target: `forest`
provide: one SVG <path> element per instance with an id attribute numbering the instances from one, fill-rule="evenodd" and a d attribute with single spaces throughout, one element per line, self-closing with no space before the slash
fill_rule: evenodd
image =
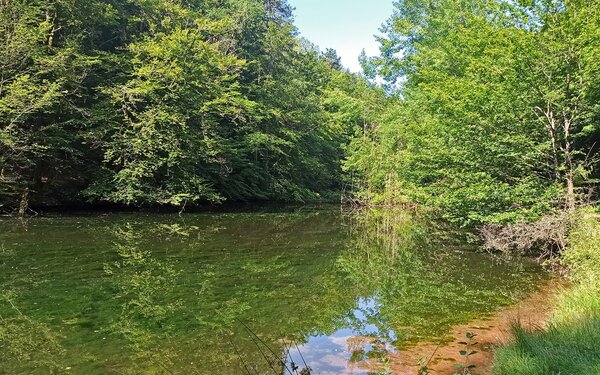
<path id="1" fill-rule="evenodd" d="M 385 27 L 386 34 L 381 40 L 382 56 L 366 59 L 367 73 L 384 77 L 389 88 L 399 99 L 367 129 L 363 137 L 354 139 L 346 166 L 357 170 L 363 178 L 359 194 L 364 200 L 385 203 L 411 201 L 439 208 L 445 217 L 464 225 L 532 220 L 556 208 L 572 209 L 578 204 L 595 200 L 594 188 L 598 181 L 598 162 L 600 73 L 600 7 L 596 1 L 413 1 L 403 1 Z"/>
<path id="2" fill-rule="evenodd" d="M 166 208 L 181 212 L 205 205 L 257 202 L 300 203 L 339 203 L 354 207 L 399 207 L 429 214 L 447 224 L 473 234 L 474 241 L 489 252 L 535 256 L 570 279 L 573 287 L 561 293 L 547 330 L 533 333 L 515 327 L 515 344 L 497 350 L 494 374 L 597 374 L 600 357 L 600 225 L 597 205 L 600 177 L 600 0 L 396 0 L 392 16 L 381 25 L 378 56 L 360 55 L 362 73 L 347 71 L 335 49 L 321 49 L 301 36 L 294 22 L 294 8 L 285 0 L 0 0 L 0 214 L 35 217 L 43 208 Z"/>
<path id="3" fill-rule="evenodd" d="M 39 1 L 5 1 L 1 3 L 0 158 L 0 208 L 27 211 L 27 207 L 109 202 L 120 205 L 185 205 L 263 200 L 289 202 L 346 201 L 378 205 L 414 203 L 438 209 L 445 218 L 467 226 L 535 219 L 554 209 L 594 201 L 598 175 L 600 38 L 598 3 L 586 1 L 402 1 L 382 29 L 380 57 L 361 56 L 365 75 L 347 73 L 334 50 L 322 51 L 297 35 L 291 5 L 279 0 L 180 1 Z"/>
<path id="4" fill-rule="evenodd" d="M 263 200 L 292 202 L 334 200 L 341 187 L 344 147 L 362 122 L 362 108 L 355 98 L 372 97 L 374 101 L 385 101 L 384 93 L 362 77 L 344 72 L 334 50 L 319 51 L 313 44 L 298 37 L 292 21 L 292 7 L 280 0 L 184 1 L 146 0 L 120 1 L 4 1 L 0 3 L 0 67 L 0 209 L 27 212 L 29 207 L 108 203 L 130 206 L 166 205 L 183 207 L 187 204 Z"/>

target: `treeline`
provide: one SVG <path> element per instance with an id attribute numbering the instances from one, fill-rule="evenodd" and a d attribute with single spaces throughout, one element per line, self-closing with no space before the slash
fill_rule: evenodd
<path id="1" fill-rule="evenodd" d="M 0 205 L 0 209 L 20 207 L 22 213 L 30 205 L 55 205 L 88 202 L 109 202 L 128 205 L 181 205 L 228 200 L 271 200 L 302 201 L 339 198 L 345 145 L 364 122 L 363 108 L 352 100 L 356 96 L 373 97 L 378 101 L 385 101 L 384 93 L 359 76 L 344 71 L 334 50 L 322 52 L 299 36 L 293 24 L 292 8 L 283 0 L 86 0 L 1 0 L 0 5 Z"/>
<path id="2" fill-rule="evenodd" d="M 396 3 L 394 14 L 383 28 L 385 35 L 380 39 L 382 56 L 363 59 L 367 74 L 384 77 L 388 91 L 396 98 L 396 102 L 376 116 L 372 116 L 363 136 L 353 139 L 346 168 L 359 178 L 355 191 L 359 200 L 381 204 L 413 202 L 436 208 L 448 219 L 466 225 L 534 220 L 551 210 L 559 208 L 571 209 L 578 203 L 595 199 L 593 189 L 598 183 L 598 154 L 600 135 L 600 2 L 585 0 L 531 0 L 527 1 L 479 0 L 403 0 Z"/>
<path id="3" fill-rule="evenodd" d="M 437 208 L 448 219 L 466 226 L 536 219 L 555 208 L 573 208 L 578 202 L 596 199 L 592 189 L 598 184 L 600 125 L 600 9 L 599 1 L 532 0 L 528 1 L 478 0 L 403 0 L 396 3 L 394 14 L 384 26 L 380 56 L 362 59 L 367 77 L 384 79 L 386 92 L 361 77 L 344 71 L 334 50 L 322 52 L 297 35 L 291 7 L 283 0 L 131 0 L 48 1 L 0 0 L 0 210 L 29 206 L 109 202 L 127 205 L 184 205 L 207 202 L 263 200 L 293 201 L 338 200 L 340 192 L 353 202 L 377 204 L 416 203 Z"/>

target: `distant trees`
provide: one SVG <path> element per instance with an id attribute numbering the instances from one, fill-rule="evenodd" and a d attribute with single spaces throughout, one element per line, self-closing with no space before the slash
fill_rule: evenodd
<path id="1" fill-rule="evenodd" d="M 296 36 L 291 7 L 285 0 L 233 0 L 226 2 L 207 0 L 176 2 L 165 0 L 92 1 L 31 1 L 14 0 L 0 2 L 0 206 L 21 206 L 22 213 L 32 204 L 58 204 L 87 201 L 126 204 L 168 204 L 182 206 L 188 203 L 262 199 L 298 201 L 331 198 L 340 190 L 342 149 L 354 132 L 355 123 L 331 123 L 327 95 L 343 74 L 349 77 L 345 84 L 364 85 L 364 81 L 341 71 L 341 63 L 333 50 L 322 54 Z"/>
<path id="2" fill-rule="evenodd" d="M 449 219 L 468 225 L 485 222 L 507 222 L 536 217 L 554 207 L 574 208 L 577 198 L 583 198 L 587 188 L 596 184 L 599 125 L 597 98 L 600 88 L 597 81 L 599 44 L 600 4 L 596 2 L 551 0 L 522 2 L 489 1 L 405 0 L 398 3 L 394 14 L 385 27 L 386 36 L 381 39 L 381 56 L 366 60 L 367 71 L 384 77 L 400 102 L 387 111 L 386 120 L 369 130 L 370 136 L 364 141 L 354 141 L 354 151 L 346 165 L 360 175 L 363 186 L 360 196 L 373 201 L 414 201 L 439 208 Z M 376 163 L 374 155 L 383 155 Z"/>

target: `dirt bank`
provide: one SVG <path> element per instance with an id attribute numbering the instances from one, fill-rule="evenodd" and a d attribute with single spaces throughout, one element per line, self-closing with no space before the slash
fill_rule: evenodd
<path id="1" fill-rule="evenodd" d="M 469 332 L 477 335 L 474 340 L 478 343 L 472 348 L 478 352 L 469 357 L 469 365 L 477 366 L 470 373 L 478 375 L 487 375 L 491 374 L 494 347 L 505 344 L 511 340 L 511 325 L 518 321 L 522 326 L 531 329 L 543 329 L 550 314 L 553 300 L 560 290 L 566 286 L 563 280 L 551 280 L 541 285 L 537 291 L 516 305 L 498 312 L 486 318 L 456 327 L 451 331 L 449 337 L 454 338 L 451 342 L 439 345 L 435 343 L 422 343 L 407 349 L 394 353 L 391 359 L 392 374 L 405 375 L 416 375 L 423 364 L 423 356 L 429 361 L 428 366 L 429 374 L 442 375 L 453 375 L 457 370 L 455 363 L 465 363 L 459 352 L 466 347 L 460 341 L 468 341 L 465 336 Z"/>

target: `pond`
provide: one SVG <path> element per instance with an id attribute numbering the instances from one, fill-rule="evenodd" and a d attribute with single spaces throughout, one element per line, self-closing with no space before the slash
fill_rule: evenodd
<path id="1" fill-rule="evenodd" d="M 546 278 L 540 266 L 527 259 L 504 260 L 478 251 L 471 235 L 458 232 L 409 212 L 393 210 L 363 210 L 349 213 L 335 206 L 237 212 L 174 214 L 119 213 L 34 218 L 24 222 L 9 218 L 0 220 L 0 374 L 344 374 L 385 373 L 390 355 L 423 341 L 443 341 L 452 327 L 489 314 L 524 297 Z"/>

